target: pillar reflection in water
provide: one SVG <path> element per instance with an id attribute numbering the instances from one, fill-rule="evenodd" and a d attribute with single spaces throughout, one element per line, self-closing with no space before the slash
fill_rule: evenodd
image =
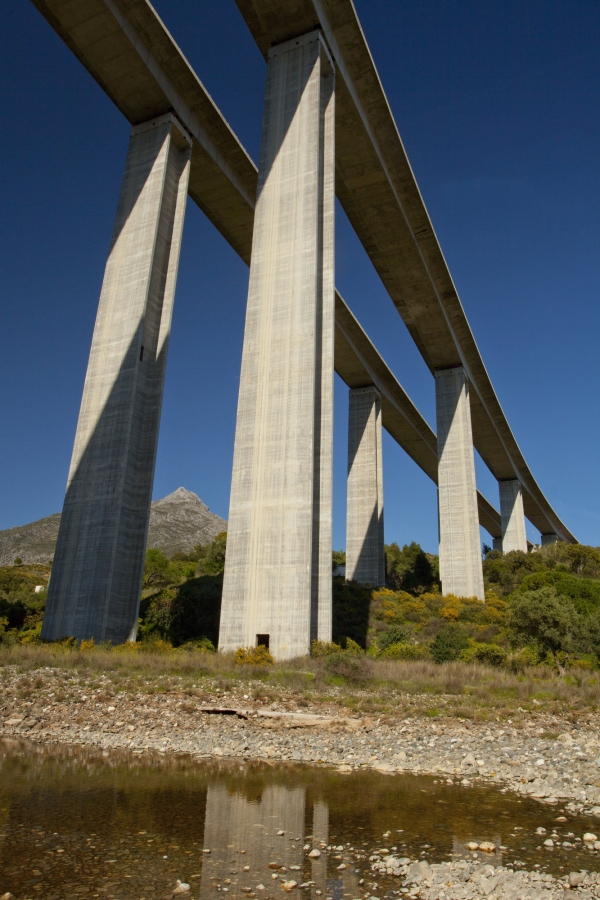
<path id="1" fill-rule="evenodd" d="M 216 885 L 223 885 L 225 879 L 229 877 L 228 896 L 233 899 L 248 896 L 244 888 L 252 888 L 253 892 L 261 883 L 266 889 L 258 892 L 258 896 L 272 896 L 274 892 L 281 893 L 280 884 L 274 885 L 269 864 L 278 863 L 288 869 L 284 877 L 301 882 L 304 856 L 303 848 L 305 829 L 305 788 L 289 788 L 273 784 L 263 790 L 259 800 L 250 800 L 242 793 L 229 793 L 224 783 L 209 786 L 207 796 L 204 847 L 211 851 L 203 861 L 201 894 L 203 898 L 214 897 Z M 250 866 L 246 873 L 243 866 Z M 290 869 L 298 865 L 300 870 Z"/>
<path id="2" fill-rule="evenodd" d="M 326 847 L 328 843 L 329 829 L 329 809 L 327 804 L 322 801 L 316 801 L 313 807 L 313 826 L 311 843 L 314 848 L 321 849 L 321 856 L 311 860 L 311 872 L 310 879 L 313 883 L 311 891 L 311 896 L 312 900 L 317 900 L 316 890 L 321 890 L 325 882 L 327 875 L 327 860 Z"/>

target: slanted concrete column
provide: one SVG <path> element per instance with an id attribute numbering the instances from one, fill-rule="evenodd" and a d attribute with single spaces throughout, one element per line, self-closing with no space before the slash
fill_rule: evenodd
<path id="1" fill-rule="evenodd" d="M 376 586 L 385 585 L 385 567 L 383 521 L 383 497 L 381 399 L 378 391 L 372 385 L 364 388 L 350 389 L 349 395 L 348 465 L 346 537 L 346 579 Z"/>
<path id="2" fill-rule="evenodd" d="M 331 640 L 331 547 L 334 283 L 333 276 L 334 146 L 334 71 L 320 33 L 313 32 L 270 49 L 269 54 L 258 187 L 237 419 L 219 644 L 221 651 L 268 641 L 271 652 L 281 659 L 307 654 L 311 639 Z"/>
<path id="3" fill-rule="evenodd" d="M 440 546 L 440 574 L 443 592 L 463 596 L 476 596 L 484 600 L 483 577 L 476 486 L 468 381 L 463 366 L 436 372 L 436 398 L 438 457 L 438 487 Z"/>
<path id="4" fill-rule="evenodd" d="M 47 640 L 71 636 L 118 643 L 135 637 L 173 302 L 189 177 L 190 140 L 170 113 L 132 129 L 110 251 L 105 272 L 82 399 L 42 632 Z"/>
<path id="5" fill-rule="evenodd" d="M 521 485 L 518 479 L 499 481 L 499 488 L 502 531 L 502 549 L 504 553 L 516 550 L 527 552 L 527 538 Z"/>
<path id="6" fill-rule="evenodd" d="M 541 534 L 541 542 L 543 546 L 554 543 L 559 541 L 558 535 L 554 533 Z"/>

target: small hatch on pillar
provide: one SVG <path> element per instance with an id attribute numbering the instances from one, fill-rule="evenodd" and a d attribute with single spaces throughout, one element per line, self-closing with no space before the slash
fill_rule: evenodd
<path id="1" fill-rule="evenodd" d="M 263 646 L 267 649 L 269 649 L 270 635 L 268 634 L 256 634 L 256 646 Z"/>

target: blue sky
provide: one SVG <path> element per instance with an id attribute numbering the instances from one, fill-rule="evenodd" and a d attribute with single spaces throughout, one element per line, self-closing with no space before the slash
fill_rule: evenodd
<path id="1" fill-rule="evenodd" d="M 430 215 L 499 399 L 535 477 L 563 519 L 582 542 L 600 545 L 599 397 L 600 275 L 600 53 L 600 4 L 581 0 L 422 0 L 418 3 L 356 0 L 357 10 Z M 2 159 L 0 390 L 0 529 L 25 523 L 61 509 L 90 342 L 128 140 L 129 125 L 30 3 L 5 0 L 0 45 L 4 126 L 0 135 Z M 248 270 L 194 204 L 188 202 L 174 317 L 154 491 L 158 498 L 182 485 L 198 493 L 214 512 L 227 516 Z M 252 157 L 258 158 L 265 65 L 232 0 L 157 0 L 157 10 Z M 336 285 L 429 423 L 435 424 L 433 380 L 338 205 L 336 228 Z M 437 551 L 436 488 L 385 434 L 384 467 L 386 542 L 418 540 L 426 550 Z M 347 390 L 336 378 L 334 546 L 344 547 Z M 478 460 L 478 487 L 498 506 L 497 484 Z"/>

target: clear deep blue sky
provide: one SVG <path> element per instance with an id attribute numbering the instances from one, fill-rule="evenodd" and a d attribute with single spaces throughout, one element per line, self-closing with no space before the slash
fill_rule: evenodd
<path id="1" fill-rule="evenodd" d="M 582 542 L 600 545 L 599 397 L 600 279 L 600 3 L 581 0 L 356 0 L 358 13 L 421 190 L 495 389 L 532 471 L 558 513 Z M 0 41 L 3 109 L 0 280 L 2 319 L 0 355 L 0 529 L 25 523 L 61 509 L 91 337 L 128 140 L 129 125 L 27 0 L 4 0 Z M 248 270 L 193 203 L 188 200 L 154 488 L 155 499 L 182 485 L 198 493 L 213 511 L 227 517 Z M 253 159 L 258 158 L 265 65 L 232 0 L 157 0 L 157 10 Z M 364 252 L 338 206 L 336 284 L 425 418 L 435 426 L 433 381 Z M 436 492 L 433 485 L 390 439 L 384 436 L 385 541 L 419 541 L 426 550 L 437 550 Z M 347 391 L 336 375 L 334 547 L 345 546 L 345 502 Z M 497 507 L 497 484 L 478 460 L 478 485 Z"/>

